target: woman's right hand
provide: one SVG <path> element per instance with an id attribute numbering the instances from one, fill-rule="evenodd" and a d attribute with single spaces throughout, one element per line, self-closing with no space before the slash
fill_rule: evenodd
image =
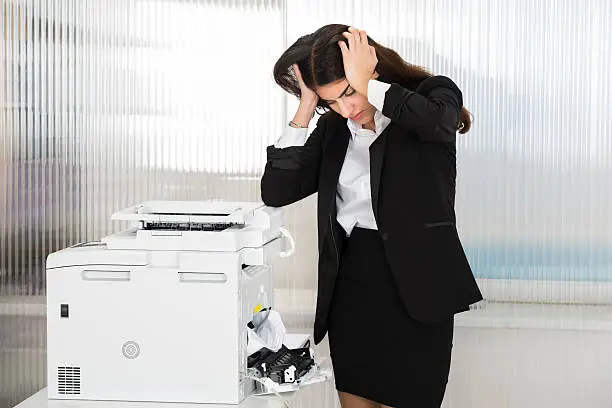
<path id="1" fill-rule="evenodd" d="M 297 64 L 292 64 L 300 89 L 300 94 L 301 94 L 299 106 L 290 126 L 297 127 L 307 128 L 311 119 L 312 119 L 319 99 L 318 95 L 312 90 L 305 85 L 301 73 Z"/>
<path id="2" fill-rule="evenodd" d="M 303 80 L 298 64 L 293 64 L 292 66 L 299 84 L 301 97 L 300 98 L 300 102 L 305 104 L 308 106 L 316 106 L 319 99 L 318 95 L 314 91 L 307 87 Z"/>

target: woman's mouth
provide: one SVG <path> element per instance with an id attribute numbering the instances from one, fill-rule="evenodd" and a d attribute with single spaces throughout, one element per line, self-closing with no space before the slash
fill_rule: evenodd
<path id="1" fill-rule="evenodd" d="M 360 112 L 356 115 L 350 118 L 353 120 L 358 120 L 362 117 L 363 113 L 363 111 Z"/>

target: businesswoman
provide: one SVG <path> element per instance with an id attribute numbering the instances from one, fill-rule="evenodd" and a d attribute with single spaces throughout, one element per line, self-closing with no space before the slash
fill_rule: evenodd
<path id="1" fill-rule="evenodd" d="M 334 23 L 302 37 L 284 52 L 273 68 L 275 80 L 286 91 L 301 98 L 297 112 L 275 144 L 267 148 L 267 163 L 261 182 L 262 201 L 269 206 L 281 207 L 318 192 L 319 276 L 314 338 L 317 345 L 328 334 L 336 385 L 343 408 L 391 406 L 425 408 L 441 406 L 450 368 L 454 316 L 482 298 L 463 250 L 455 225 L 456 133 L 467 133 L 470 127 L 469 113 L 463 106 L 461 91 L 450 78 L 433 75 L 404 61 L 397 53 L 376 43 L 364 31 Z M 326 110 L 309 136 L 307 128 L 316 108 Z"/>

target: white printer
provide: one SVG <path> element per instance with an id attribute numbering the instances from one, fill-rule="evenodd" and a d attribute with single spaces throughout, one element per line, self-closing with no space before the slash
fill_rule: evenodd
<path id="1" fill-rule="evenodd" d="M 247 370 L 247 325 L 259 310 L 273 307 L 271 261 L 276 257 L 289 255 L 293 248 L 292 240 L 284 230 L 282 210 L 261 204 L 217 201 L 149 201 L 113 214 L 113 220 L 132 221 L 132 227 L 96 242 L 81 244 L 50 254 L 47 261 L 48 396 L 52 399 L 72 399 L 237 404 L 254 392 L 254 380 L 244 377 Z M 286 238 L 290 243 L 288 252 L 283 252 Z"/>

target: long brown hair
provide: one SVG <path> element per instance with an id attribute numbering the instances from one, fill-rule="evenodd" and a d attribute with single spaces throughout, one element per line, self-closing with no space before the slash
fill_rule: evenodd
<path id="1" fill-rule="evenodd" d="M 348 31 L 349 25 L 331 24 L 322 27 L 313 33 L 301 37 L 282 54 L 275 64 L 273 73 L 276 83 L 289 93 L 300 98 L 300 89 L 292 67 L 293 64 L 297 63 L 306 86 L 312 89 L 334 82 L 345 77 L 343 61 L 341 51 L 338 45 L 339 41 L 347 41 L 342 33 Z M 379 75 L 378 80 L 387 83 L 396 83 L 413 90 L 417 87 L 421 81 L 433 75 L 422 67 L 408 63 L 395 51 L 379 44 L 368 36 L 368 43 L 375 48 L 378 61 L 376 71 Z M 471 118 L 468 110 L 462 106 L 457 129 L 462 135 L 471 128 Z M 317 107 L 327 110 L 331 108 L 320 98 Z"/>

